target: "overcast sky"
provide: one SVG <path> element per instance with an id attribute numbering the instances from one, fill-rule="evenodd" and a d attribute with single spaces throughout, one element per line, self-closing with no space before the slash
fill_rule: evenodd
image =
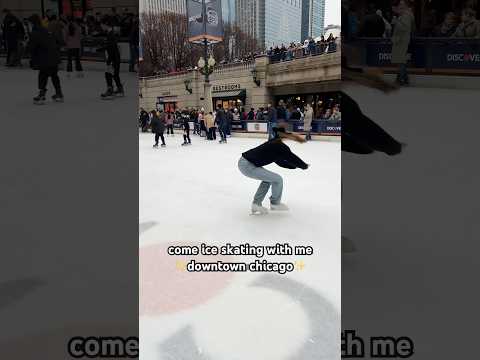
<path id="1" fill-rule="evenodd" d="M 332 24 L 337 25 L 341 25 L 341 0 L 326 0 L 325 19 L 325 26 Z"/>

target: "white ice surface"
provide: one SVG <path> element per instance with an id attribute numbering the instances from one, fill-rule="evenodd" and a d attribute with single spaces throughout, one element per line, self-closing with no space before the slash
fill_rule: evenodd
<path id="1" fill-rule="evenodd" d="M 282 175 L 284 182 L 283 202 L 289 205 L 291 211 L 284 213 L 271 213 L 266 216 L 249 216 L 251 201 L 259 182 L 245 177 L 238 171 L 237 162 L 243 152 L 262 143 L 263 139 L 231 138 L 226 146 L 192 136 L 193 146 L 181 147 L 181 134 L 166 138 L 167 148 L 153 149 L 153 134 L 141 134 L 139 144 L 139 219 L 141 224 L 152 222 L 157 224 L 140 234 L 140 247 L 172 242 L 194 242 L 220 246 L 228 242 L 235 244 L 244 243 L 263 245 L 288 242 L 292 245 L 311 245 L 315 248 L 314 256 L 304 257 L 305 269 L 285 275 L 274 275 L 295 280 L 313 290 L 333 305 L 338 320 L 331 336 L 340 340 L 340 218 L 340 142 L 311 142 L 306 144 L 288 143 L 292 150 L 311 166 L 307 171 L 282 169 L 275 165 L 267 168 Z M 261 274 L 246 273 L 235 275 L 226 287 L 206 304 L 166 315 L 140 317 L 141 360 L 165 359 L 177 359 L 176 355 L 160 351 L 163 343 L 186 327 L 193 327 L 193 339 L 199 350 L 199 359 L 220 360 L 271 360 L 293 359 L 305 343 L 316 341 L 311 333 L 312 327 L 322 320 L 322 314 L 318 313 L 312 318 L 300 304 L 302 294 L 296 294 L 297 299 L 271 289 L 251 286 L 254 281 L 261 278 Z M 312 355 L 304 355 L 303 360 L 317 359 Z M 299 256 L 282 258 L 297 260 Z M 268 206 L 268 196 L 264 204 Z"/>

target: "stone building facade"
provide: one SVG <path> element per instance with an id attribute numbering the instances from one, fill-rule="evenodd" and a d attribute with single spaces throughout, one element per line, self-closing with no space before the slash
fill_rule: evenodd
<path id="1" fill-rule="evenodd" d="M 219 103 L 231 105 L 247 109 L 265 107 L 270 103 L 276 103 L 276 99 L 280 96 L 296 96 L 338 91 L 341 79 L 340 60 L 340 52 L 335 53 L 309 57 L 291 61 L 271 64 L 266 56 L 256 58 L 254 62 L 227 65 L 216 68 L 211 77 L 213 107 Z M 145 109 L 152 109 L 160 107 L 168 110 L 191 108 L 199 109 L 205 106 L 204 77 L 200 72 L 195 70 L 184 73 L 146 78 L 140 78 L 139 83 L 139 106 Z"/>

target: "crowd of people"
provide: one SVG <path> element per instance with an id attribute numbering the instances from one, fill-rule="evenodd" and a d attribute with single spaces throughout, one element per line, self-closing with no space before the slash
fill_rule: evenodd
<path id="1" fill-rule="evenodd" d="M 306 39 L 303 44 L 301 43 L 292 43 L 288 46 L 283 45 L 270 48 L 267 53 L 272 62 L 283 61 L 289 61 L 297 58 L 301 58 L 307 56 L 321 55 L 322 54 L 335 52 L 338 47 L 338 43 L 339 39 L 335 37 L 331 33 L 326 40 L 324 36 L 321 36 L 320 40 L 316 41 L 312 38 Z"/>
<path id="2" fill-rule="evenodd" d="M 62 15 L 58 16 L 50 10 L 45 11 L 45 16 L 41 18 L 41 25 L 49 31 L 56 39 L 61 51 L 63 51 L 67 59 L 67 72 L 72 72 L 72 60 L 75 60 L 75 69 L 81 77 L 82 67 L 80 61 L 83 39 L 87 37 L 96 38 L 103 38 L 108 36 L 109 30 L 102 25 L 107 17 L 117 38 L 128 39 L 130 50 L 129 71 L 134 72 L 138 59 L 138 47 L 139 35 L 138 16 L 126 9 L 119 15 L 114 7 L 107 15 L 98 12 L 94 15 L 88 15 L 80 17 Z M 33 28 L 33 23 L 26 18 L 21 21 L 10 9 L 3 9 L 4 17 L 1 28 L 1 38 L 2 46 L 6 52 L 6 66 L 13 67 L 22 66 L 22 59 L 31 55 L 29 44 Z"/>
<path id="3" fill-rule="evenodd" d="M 188 109 L 172 111 L 156 110 L 147 111 L 141 107 L 139 115 L 139 127 L 142 132 L 152 131 L 155 135 L 155 142 L 154 147 L 158 147 L 160 138 L 162 147 L 166 146 L 165 139 L 165 130 L 167 136 L 174 136 L 174 127 L 181 128 L 183 132 L 183 146 L 191 144 L 190 131 L 190 123 L 193 123 L 193 135 L 197 135 L 211 141 L 216 140 L 218 131 L 221 143 L 227 143 L 227 138 L 231 136 L 233 122 L 250 121 L 266 121 L 269 125 L 269 133 L 276 123 L 287 123 L 291 121 L 299 121 L 303 123 L 306 140 L 311 140 L 312 121 L 316 119 L 312 105 L 308 104 L 304 107 L 290 108 L 281 100 L 276 108 L 270 104 L 266 108 L 262 107 L 256 110 L 252 108 L 248 112 L 243 108 L 239 109 L 235 108 L 225 109 L 219 104 L 213 112 L 206 113 L 203 108 L 199 110 Z M 324 111 L 319 119 L 330 121 L 341 121 L 340 103 L 336 103 Z"/>
<path id="4" fill-rule="evenodd" d="M 434 8 L 426 10 L 419 27 L 415 23 L 412 29 L 412 36 L 455 38 L 480 38 L 480 23 L 476 10 L 470 7 L 466 7 L 459 11 L 449 11 L 444 14 L 439 14 Z M 347 30 L 351 37 L 369 37 L 388 38 L 392 37 L 395 27 L 400 25 L 400 18 L 396 12 L 391 9 L 382 9 L 376 8 L 374 4 L 370 4 L 366 13 L 360 21 L 360 17 L 352 5 L 348 10 L 348 15 Z M 407 4 L 410 8 L 412 4 Z"/>
<path id="5" fill-rule="evenodd" d="M 50 12 L 43 18 L 36 14 L 31 15 L 23 24 L 11 11 L 5 9 L 2 28 L 7 50 L 6 67 L 22 66 L 22 55 L 24 51 L 28 52 L 29 58 L 29 64 L 31 68 L 38 71 L 38 84 L 39 94 L 33 98 L 34 104 L 45 104 L 48 79 L 50 78 L 55 91 L 52 100 L 56 102 L 64 102 L 64 96 L 58 72 L 62 59 L 62 51 L 66 51 L 67 59 L 67 77 L 73 72 L 73 60 L 78 77 L 83 77 L 83 69 L 81 61 L 82 40 L 85 30 L 81 19 L 72 17 L 60 18 Z M 120 75 L 121 56 L 118 41 L 120 34 L 118 27 L 120 18 L 116 16 L 112 8 L 112 14 L 102 16 L 99 22 L 101 34 L 96 51 L 104 54 L 104 60 L 107 66 L 105 73 L 105 79 L 107 90 L 100 95 L 101 99 L 112 99 L 116 97 L 124 96 L 124 90 Z M 139 30 L 137 25 L 133 21 L 129 31 Z M 25 41 L 25 49 L 20 44 Z"/>

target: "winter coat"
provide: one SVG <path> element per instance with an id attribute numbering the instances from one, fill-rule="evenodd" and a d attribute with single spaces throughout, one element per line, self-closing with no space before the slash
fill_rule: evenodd
<path id="1" fill-rule="evenodd" d="M 404 14 L 400 15 L 394 24 L 394 30 L 392 36 L 392 53 L 391 64 L 407 64 L 407 55 L 413 29 L 414 21 L 413 13 L 407 12 Z"/>
<path id="2" fill-rule="evenodd" d="M 474 20 L 467 23 L 462 22 L 458 26 L 455 32 L 452 36 L 452 37 L 473 38 L 480 38 L 480 21 L 478 20 Z"/>
<path id="3" fill-rule="evenodd" d="M 166 124 L 169 125 L 173 125 L 174 123 L 174 114 L 168 114 L 166 117 Z"/>
<path id="4" fill-rule="evenodd" d="M 218 125 L 220 128 L 226 125 L 226 114 L 224 110 L 222 109 L 218 110 L 217 110 L 216 114 L 215 121 Z"/>
<path id="5" fill-rule="evenodd" d="M 152 116 L 151 124 L 152 132 L 155 133 L 163 133 L 165 130 L 165 119 L 163 115 L 162 113 L 159 118 L 157 115 Z"/>
<path id="6" fill-rule="evenodd" d="M 98 49 L 99 52 L 104 51 L 106 52 L 106 64 L 108 65 L 115 64 L 119 64 L 121 59 L 117 39 L 113 31 L 110 31 L 107 35 L 105 40 L 103 46 Z"/>
<path id="7" fill-rule="evenodd" d="M 43 68 L 59 66 L 60 61 L 60 50 L 54 37 L 48 30 L 42 27 L 34 27 L 30 36 L 29 49 L 31 56 L 31 66 L 34 68 Z"/>
<path id="8" fill-rule="evenodd" d="M 70 23 L 65 27 L 64 31 L 65 43 L 66 48 L 71 49 L 80 49 L 81 47 L 81 43 L 82 35 L 80 26 L 74 23 Z M 71 26 L 74 31 L 73 35 L 70 35 L 70 28 Z"/>
<path id="9" fill-rule="evenodd" d="M 214 119 L 212 114 L 207 114 L 204 119 L 205 121 L 206 128 L 209 129 L 215 127 Z"/>
<path id="10" fill-rule="evenodd" d="M 253 120 L 255 119 L 255 115 L 254 111 L 250 111 L 247 116 L 247 120 Z"/>
<path id="11" fill-rule="evenodd" d="M 232 112 L 228 111 L 226 114 L 226 126 L 231 126 L 232 122 L 233 120 L 234 122 L 234 114 Z"/>
<path id="12" fill-rule="evenodd" d="M 271 107 L 272 108 L 268 109 L 267 117 L 267 121 L 271 123 L 276 123 L 277 121 L 277 110 L 275 108 Z"/>
<path id="13" fill-rule="evenodd" d="M 286 120 L 287 118 L 287 112 L 285 108 L 281 106 L 277 108 L 277 119 L 282 120 Z"/>
<path id="14" fill-rule="evenodd" d="M 305 110 L 304 125 L 304 131 L 309 131 L 311 130 L 311 126 L 313 119 L 313 108 L 309 108 L 306 112 Z"/>
<path id="15" fill-rule="evenodd" d="M 20 39 L 24 36 L 25 31 L 23 25 L 19 19 L 11 14 L 5 16 L 3 23 L 3 35 L 6 42 L 11 42 L 16 41 Z"/>

